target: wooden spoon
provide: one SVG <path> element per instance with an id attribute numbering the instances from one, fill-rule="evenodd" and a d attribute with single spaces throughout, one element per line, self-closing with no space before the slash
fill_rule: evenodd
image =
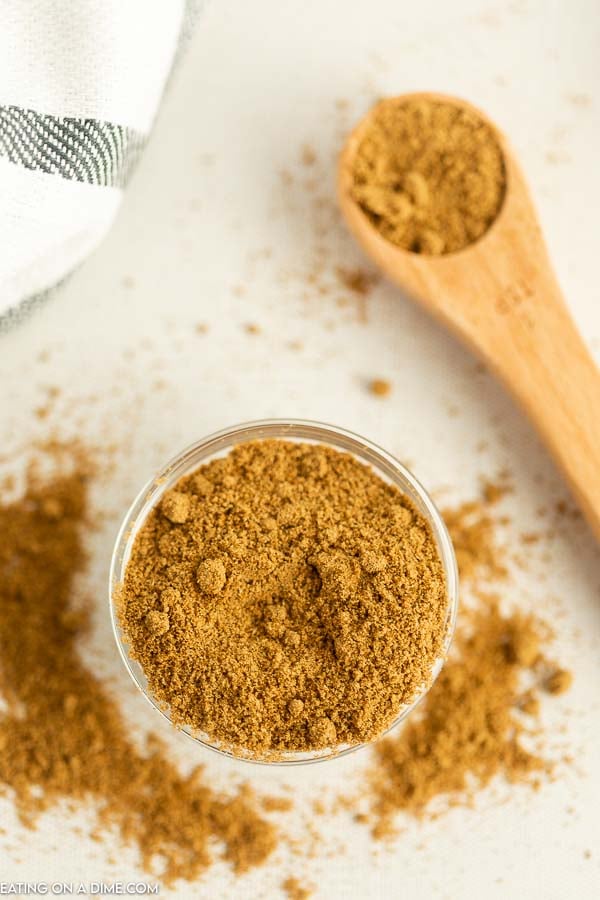
<path id="1" fill-rule="evenodd" d="M 507 180 L 506 195 L 499 215 L 485 235 L 463 251 L 442 256 L 428 256 L 401 249 L 385 239 L 351 196 L 353 159 L 377 106 L 362 120 L 350 136 L 340 157 L 338 186 L 340 207 L 352 232 L 375 263 L 402 288 L 460 336 L 504 382 L 527 413 L 567 479 L 596 536 L 600 539 L 600 374 L 570 316 L 554 274 L 528 189 L 518 164 L 503 134 L 477 109 L 460 99 L 429 93 L 403 95 L 395 100 L 428 99 L 450 102 L 474 112 L 492 128 L 504 153 Z"/>

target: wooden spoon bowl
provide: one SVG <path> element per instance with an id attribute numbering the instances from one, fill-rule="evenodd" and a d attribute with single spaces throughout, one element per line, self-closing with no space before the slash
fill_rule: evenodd
<path id="1" fill-rule="evenodd" d="M 339 204 L 348 226 L 371 259 L 398 285 L 462 338 L 504 382 L 529 416 L 568 481 L 596 536 L 600 539 L 600 374 L 569 314 L 548 255 L 531 197 L 518 163 L 504 135 L 478 109 L 460 99 L 433 93 L 419 93 L 393 98 L 393 102 L 417 99 L 439 100 L 471 110 L 492 128 L 505 157 L 506 191 L 501 210 L 489 229 L 477 242 L 456 253 L 432 257 L 405 250 L 385 240 L 352 196 L 354 158 L 376 108 L 370 111 L 350 135 L 340 157 L 338 179 Z"/>

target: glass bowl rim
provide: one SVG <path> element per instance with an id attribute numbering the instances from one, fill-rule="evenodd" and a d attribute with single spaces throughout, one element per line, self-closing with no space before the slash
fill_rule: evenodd
<path id="1" fill-rule="evenodd" d="M 242 754 L 237 750 L 219 746 L 200 737 L 186 726 L 175 726 L 167 709 L 163 708 L 140 681 L 133 667 L 141 665 L 129 657 L 116 609 L 115 594 L 123 579 L 135 537 L 151 509 L 155 507 L 163 491 L 184 475 L 214 458 L 220 448 L 230 450 L 238 444 L 271 436 L 280 439 L 286 439 L 281 431 L 289 430 L 288 438 L 324 444 L 355 455 L 361 462 L 371 464 L 376 474 L 383 474 L 376 466 L 382 463 L 394 473 L 393 483 L 419 506 L 432 531 L 444 570 L 448 606 L 444 644 L 432 669 L 430 681 L 375 740 L 379 740 L 395 728 L 412 712 L 428 693 L 438 676 L 447 657 L 454 633 L 458 609 L 458 570 L 453 545 L 445 523 L 431 496 L 412 472 L 390 453 L 375 443 L 348 429 L 314 420 L 291 418 L 270 418 L 243 422 L 211 433 L 200 440 L 188 445 L 173 457 L 143 485 L 125 514 L 118 532 L 111 557 L 109 577 L 109 608 L 112 631 L 122 661 L 133 682 L 149 704 L 167 720 L 169 724 L 203 747 L 228 758 L 258 765 L 284 766 L 303 765 L 340 758 L 367 746 L 375 741 L 357 743 L 318 755 L 319 751 L 306 751 L 300 759 L 276 755 L 272 758 Z M 192 462 L 199 453 L 203 459 Z M 174 472 L 178 472 L 176 478 L 169 484 Z M 358 447 L 347 447 L 347 443 Z"/>

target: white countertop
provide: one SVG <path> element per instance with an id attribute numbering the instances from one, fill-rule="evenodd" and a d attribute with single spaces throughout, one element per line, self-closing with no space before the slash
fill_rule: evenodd
<path id="1" fill-rule="evenodd" d="M 499 3 L 374 0 L 342 4 L 339 0 L 260 0 L 249 5 L 223 0 L 210 4 L 161 110 L 159 121 L 112 232 L 96 254 L 30 319 L 0 338 L 0 375 L 4 386 L 0 420 L 9 445 L 32 433 L 31 410 L 43 397 L 45 384 L 61 386 L 65 429 L 128 443 L 103 499 L 115 514 L 95 539 L 90 582 L 99 600 L 88 660 L 110 676 L 132 721 L 164 733 L 164 725 L 129 685 L 110 634 L 103 586 L 117 523 L 142 482 L 179 448 L 222 426 L 260 417 L 306 417 L 357 430 L 407 461 L 428 488 L 454 500 L 474 497 L 481 476 L 509 467 L 517 490 L 507 504 L 517 522 L 507 539 L 532 526 L 538 505 L 565 497 L 565 488 L 530 427 L 504 392 L 450 336 L 386 282 L 378 285 L 366 301 L 366 322 L 355 299 L 339 287 L 335 267 L 366 264 L 337 217 L 334 204 L 335 155 L 345 132 L 378 95 L 430 89 L 461 95 L 483 108 L 509 134 L 529 179 L 559 278 L 577 323 L 596 356 L 600 358 L 600 296 L 597 279 L 600 121 L 600 18 L 595 0 L 563 5 L 521 0 Z M 317 823 L 328 847 L 343 842 L 348 852 L 299 864 L 320 898 L 519 898 L 553 900 L 600 895 L 600 558 L 587 529 L 579 525 L 550 544 L 550 563 L 534 557 L 529 572 L 517 573 L 512 599 L 552 617 L 562 609 L 555 655 L 576 673 L 571 693 L 545 705 L 547 732 L 566 719 L 569 728 L 562 740 L 577 762 L 537 794 L 513 788 L 502 805 L 483 793 L 475 810 L 456 810 L 433 824 L 406 823 L 402 838 L 375 858 L 364 830 L 343 816 Z M 1 801 L 0 820 L 16 849 L 3 854 L 0 880 L 91 881 L 141 878 L 133 851 L 117 851 L 119 864 L 111 867 L 104 848 L 75 833 L 70 819 L 51 811 L 34 834 L 18 830 L 10 803 Z M 293 785 L 297 794 L 310 799 L 326 787 L 346 786 L 367 761 L 360 753 L 343 760 L 282 773 L 208 757 L 207 770 L 217 783 L 248 776 L 260 788 Z M 221 863 L 199 884 L 180 888 L 180 897 L 277 897 L 282 868 L 266 867 L 236 881 Z M 377 401 L 364 387 L 369 377 L 384 377 L 394 384 L 391 397 Z M 182 764 L 199 761 L 199 750 L 176 735 L 169 740 Z M 312 168 L 300 162 L 305 143 L 319 158 Z M 40 350 L 50 348 L 49 362 L 36 361 Z M 260 334 L 245 333 L 246 323 L 260 325 Z M 197 334 L 195 324 L 207 323 L 208 334 Z M 323 252 L 324 267 L 310 282 Z"/>

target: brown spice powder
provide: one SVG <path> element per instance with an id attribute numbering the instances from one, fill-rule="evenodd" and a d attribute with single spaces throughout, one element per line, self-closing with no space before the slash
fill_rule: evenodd
<path id="1" fill-rule="evenodd" d="M 363 297 L 367 296 L 378 282 L 380 277 L 377 273 L 370 272 L 360 268 L 354 268 L 350 269 L 339 265 L 336 269 L 337 276 L 341 284 L 355 294 Z"/>
<path id="2" fill-rule="evenodd" d="M 82 535 L 88 521 L 87 489 L 91 471 L 87 458 L 74 449 L 74 471 L 42 481 L 31 471 L 26 494 L 20 499 L 0 506 L 0 693 L 6 706 L 0 713 L 0 793 L 11 793 L 22 821 L 31 826 L 39 813 L 60 800 L 95 804 L 100 826 L 117 831 L 125 843 L 136 844 L 143 867 L 167 881 L 197 878 L 211 863 L 215 838 L 223 847 L 223 855 L 238 873 L 264 862 L 277 844 L 276 829 L 261 815 L 259 802 L 247 788 L 231 797 L 219 795 L 204 782 L 200 767 L 186 777 L 179 773 L 157 741 L 151 741 L 143 753 L 127 737 L 128 730 L 113 700 L 79 658 L 76 641 L 88 628 L 89 609 L 74 605 L 75 582 L 86 561 Z"/>
<path id="3" fill-rule="evenodd" d="M 369 384 L 369 389 L 371 393 L 380 398 L 387 397 L 391 393 L 392 387 L 391 383 L 384 379 L 377 378 L 372 380 Z"/>
<path id="4" fill-rule="evenodd" d="M 519 648 L 526 644 L 535 647 L 535 657 L 539 652 L 539 626 L 535 619 L 519 614 L 502 616 L 496 598 L 490 598 L 488 603 L 468 615 L 455 644 L 455 653 L 446 664 L 425 700 L 420 715 L 410 720 L 398 737 L 383 740 L 375 748 L 378 762 L 373 779 L 372 811 L 375 818 L 375 836 L 382 837 L 392 833 L 394 817 L 400 811 L 422 816 L 433 800 L 443 798 L 451 804 L 463 802 L 501 773 L 508 781 L 534 783 L 550 768 L 542 757 L 526 748 L 522 739 L 531 729 L 520 719 L 518 711 L 527 712 L 527 707 L 519 704 L 523 693 L 522 675 L 533 666 L 532 658 L 520 656 Z"/>
<path id="5" fill-rule="evenodd" d="M 283 891 L 290 900 L 309 900 L 313 893 L 312 889 L 307 887 L 295 877 L 288 877 L 283 881 L 281 886 Z"/>
<path id="6" fill-rule="evenodd" d="M 353 164 L 353 196 L 376 227 L 387 240 L 405 249 L 418 253 L 437 255 L 459 251 L 480 238 L 498 215 L 504 198 L 506 178 L 502 151 L 493 130 L 474 112 L 447 101 L 424 98 L 401 100 L 392 98 L 380 101 L 373 111 L 368 128 L 358 148 Z"/>
<path id="7" fill-rule="evenodd" d="M 545 691 L 554 695 L 559 695 L 569 690 L 572 684 L 573 676 L 570 671 L 561 668 L 557 668 L 548 675 L 543 686 Z"/>
<path id="8" fill-rule="evenodd" d="M 461 580 L 471 583 L 476 582 L 488 582 L 505 579 L 508 573 L 502 549 L 497 540 L 497 528 L 498 522 L 494 512 L 494 507 L 505 491 L 505 486 L 485 484 L 480 498 L 442 509 L 442 514 L 452 540 Z"/>
<path id="9" fill-rule="evenodd" d="M 443 511 L 449 526 L 461 572 L 461 587 L 469 592 L 469 606 L 462 605 L 452 652 L 437 680 L 416 713 L 398 734 L 375 745 L 375 761 L 367 784 L 372 813 L 367 817 L 376 838 L 392 837 L 399 812 L 418 817 L 436 815 L 453 805 L 469 803 L 474 795 L 499 775 L 510 783 L 526 784 L 535 789 L 554 768 L 539 749 L 534 749 L 530 739 L 534 734 L 539 748 L 540 691 L 559 694 L 571 687 L 572 674 L 545 660 L 542 651 L 552 632 L 537 616 L 519 612 L 503 613 L 500 597 L 483 592 L 482 583 L 506 582 L 509 574 L 496 533 L 498 518 L 491 510 L 507 491 L 506 481 L 485 484 L 480 499 Z"/>
<path id="10" fill-rule="evenodd" d="M 141 663 L 154 698 L 169 707 L 174 723 L 188 725 L 233 748 L 256 753 L 323 748 L 368 741 L 380 734 L 429 679 L 446 634 L 447 601 L 444 572 L 428 525 L 404 495 L 350 455 L 324 446 L 268 440 L 247 443 L 180 480 L 148 516 L 135 541 L 119 602 L 121 618 L 132 656 Z"/>

